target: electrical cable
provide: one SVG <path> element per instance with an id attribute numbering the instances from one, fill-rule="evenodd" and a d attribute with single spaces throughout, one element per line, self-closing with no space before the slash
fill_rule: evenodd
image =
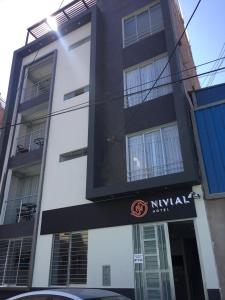
<path id="1" fill-rule="evenodd" d="M 153 88 L 155 87 L 161 76 L 167 67 L 175 52 L 183 37 L 186 32 L 187 29 L 198 8 L 202 0 L 199 0 L 195 8 L 186 25 L 180 37 L 174 47 L 172 51 L 169 56 L 168 60 L 164 67 L 155 81 L 155 82 L 152 87 L 146 95 L 143 102 L 145 102 L 145 101 Z"/>
<path id="2" fill-rule="evenodd" d="M 225 43 L 224 43 L 220 52 L 218 56 L 218 58 L 213 65 L 211 69 L 212 70 L 218 68 L 218 62 L 219 61 L 217 60 L 223 59 L 223 57 L 225 49 L 224 46 L 225 48 Z M 206 77 L 201 84 L 202 87 L 204 87 L 204 85 L 207 86 L 208 86 L 208 85 L 210 81 L 211 75 L 210 75 L 206 76 Z M 208 84 L 206 83 L 207 81 L 208 79 Z M 213 77 L 213 74 L 212 75 Z"/>
<path id="3" fill-rule="evenodd" d="M 14 127 L 22 124 L 26 124 L 31 122 L 53 117 L 59 115 L 78 110 L 86 108 L 91 106 L 103 104 L 107 103 L 110 101 L 120 100 L 124 98 L 123 97 L 118 98 L 118 97 L 113 99 L 111 99 L 107 101 L 99 101 L 95 103 L 91 104 L 87 101 L 73 106 L 50 113 L 37 118 L 31 119 L 29 121 L 25 121 L 7 125 L 3 127 L 0 128 L 0 130 L 6 129 L 6 128 L 10 127 Z M 201 76 L 205 76 L 209 74 L 210 73 L 217 71 L 225 71 L 225 66 L 221 68 L 216 70 L 213 70 L 198 74 L 190 76 L 180 79 L 163 84 L 156 87 L 155 88 L 155 89 L 172 84 L 180 83 L 181 82 L 193 78 Z M 134 95 L 139 93 L 141 92 L 137 92 L 133 93 L 128 95 Z M 150 89 L 147 89 L 143 91 L 147 91 Z"/>
<path id="4" fill-rule="evenodd" d="M 155 87 L 157 83 L 161 77 L 163 73 L 167 67 L 174 54 L 184 35 L 185 34 L 188 27 L 196 12 L 202 0 L 199 0 L 192 13 L 180 37 L 176 43 L 172 51 L 169 56 L 168 60 L 164 67 L 161 71 L 157 78 L 148 92 L 145 96 L 143 102 L 145 102 L 151 92 Z M 131 113 L 129 118 L 126 122 L 125 120 L 124 130 L 125 129 L 127 128 L 127 124 L 133 119 L 135 111 L 133 114 Z"/>

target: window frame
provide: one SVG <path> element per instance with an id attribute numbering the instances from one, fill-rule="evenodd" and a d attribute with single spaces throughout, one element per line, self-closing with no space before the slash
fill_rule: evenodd
<path id="1" fill-rule="evenodd" d="M 49 287 L 55 287 L 60 288 L 60 287 L 79 286 L 85 286 L 87 285 L 88 275 L 88 238 L 89 234 L 88 230 L 82 230 L 82 231 L 62 232 L 53 234 L 52 241 L 51 252 L 51 256 L 49 272 L 49 284 L 48 282 Z M 85 233 L 87 238 L 87 256 L 86 279 L 86 283 L 71 283 L 70 279 L 71 259 L 72 240 L 72 236 L 77 234 L 81 234 Z M 68 234 L 69 237 L 68 254 L 67 272 L 66 277 L 66 283 L 62 285 L 58 284 L 52 284 L 52 269 L 53 263 L 54 249 L 54 245 L 56 237 L 56 235 L 60 235 L 58 234 Z"/>
<path id="2" fill-rule="evenodd" d="M 0 242 L 4 240 L 7 244 L 7 248 L 5 258 L 4 266 L 2 276 L 2 280 L 0 283 L 0 287 L 8 286 L 17 287 L 27 287 L 29 283 L 29 274 L 31 258 L 32 246 L 32 236 L 27 236 L 23 237 L 14 238 L 6 239 L 0 239 Z M 17 274 L 14 283 L 5 283 L 6 272 L 10 270 L 10 260 L 9 255 L 11 244 L 15 243 L 17 241 L 21 242 L 20 243 L 19 248 L 18 254 L 19 252 L 18 262 L 16 272 Z M 28 242 L 30 247 L 29 250 L 30 255 L 29 258 L 29 263 L 27 272 L 27 276 L 25 280 L 27 284 L 18 284 L 19 278 L 18 273 L 21 271 L 20 266 L 21 268 L 22 253 L 27 245 L 26 246 L 25 242 Z M 15 259 L 15 257 L 12 258 Z M 14 276 L 14 275 L 15 274 L 11 275 Z"/>
<path id="3" fill-rule="evenodd" d="M 128 108 L 131 107 L 144 103 L 143 101 L 134 105 L 129 105 L 128 101 L 128 97 L 129 96 L 125 95 L 125 91 L 127 91 L 128 90 L 127 85 L 127 81 L 126 74 L 130 72 L 138 69 L 140 74 L 140 69 L 148 65 L 153 64 L 157 61 L 159 60 L 167 57 L 168 59 L 168 54 L 169 53 L 165 52 L 161 54 L 153 57 L 140 63 L 133 65 L 123 70 L 123 79 L 124 97 L 124 108 Z M 170 77 L 171 77 L 170 81 L 172 81 L 172 79 L 170 63 L 168 64 L 170 71 Z M 158 98 L 159 97 L 156 97 L 150 100 L 146 100 L 145 102 L 151 101 Z M 171 85 L 171 92 L 167 94 L 165 95 L 167 95 L 173 92 L 172 82 Z M 132 87 L 134 88 L 140 86 L 141 88 L 143 84 L 141 83 L 142 84 Z M 142 90 L 139 92 L 142 93 Z M 156 78 L 155 81 L 157 78 L 156 76 Z"/>
<path id="4" fill-rule="evenodd" d="M 154 127 L 146 129 L 133 133 L 126 135 L 125 139 L 126 147 L 126 164 L 127 182 L 134 182 L 164 176 L 181 173 L 182 172 L 184 172 L 184 164 L 181 145 L 180 140 L 179 128 L 178 127 L 177 122 L 171 122 Z M 131 172 L 130 165 L 130 159 L 129 146 L 128 142 L 130 137 L 141 136 L 142 136 L 143 144 L 145 146 L 145 142 L 144 135 L 155 132 L 160 131 L 160 135 L 161 141 L 163 141 L 162 134 L 162 129 L 165 128 L 170 127 L 172 126 L 176 126 L 178 131 L 179 142 L 180 146 L 180 151 L 182 159 L 183 166 L 183 170 L 179 172 L 169 173 L 164 172 L 165 174 L 149 177 L 145 175 L 143 178 L 139 179 L 131 180 L 131 176 L 127 175 Z M 144 146 L 144 154 L 145 152 L 144 159 L 144 165 L 147 169 L 146 151 L 146 147 Z M 165 163 L 165 149 L 164 142 L 162 144 L 164 161 Z"/>
<path id="5" fill-rule="evenodd" d="M 146 38 L 159 32 L 163 30 L 164 30 L 165 26 L 164 25 L 163 14 L 162 17 L 163 25 L 161 29 L 157 30 L 158 31 L 151 32 L 151 30 L 145 36 L 138 38 L 139 35 L 137 31 L 137 22 L 135 22 L 136 31 L 137 39 L 127 45 L 126 46 L 125 39 L 125 21 L 133 17 L 135 17 L 136 20 L 137 18 L 137 16 L 146 11 L 148 11 L 148 15 L 150 10 L 150 9 L 156 5 L 158 5 L 158 3 L 161 7 L 161 2 L 160 0 L 156 0 L 146 6 L 142 7 L 134 12 L 122 18 L 122 30 L 123 48 L 129 47 L 130 46 L 136 43 L 141 40 Z M 151 20 L 150 17 L 149 15 L 149 20 Z M 162 14 L 162 9 L 161 12 Z"/>

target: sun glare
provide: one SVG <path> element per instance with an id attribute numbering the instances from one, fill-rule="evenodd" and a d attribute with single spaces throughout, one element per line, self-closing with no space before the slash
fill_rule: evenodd
<path id="1" fill-rule="evenodd" d="M 47 22 L 49 26 L 52 30 L 57 31 L 58 27 L 56 20 L 54 17 L 51 16 L 47 18 Z"/>

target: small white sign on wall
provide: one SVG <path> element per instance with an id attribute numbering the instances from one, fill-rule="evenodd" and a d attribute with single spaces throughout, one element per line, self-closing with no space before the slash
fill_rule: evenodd
<path id="1" fill-rule="evenodd" d="M 134 254 L 134 263 L 137 264 L 143 264 L 143 254 Z"/>

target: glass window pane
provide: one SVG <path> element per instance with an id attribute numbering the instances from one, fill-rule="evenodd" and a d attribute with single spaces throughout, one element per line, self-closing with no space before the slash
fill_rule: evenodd
<path id="1" fill-rule="evenodd" d="M 142 135 L 138 136 L 129 137 L 128 139 L 128 143 L 129 159 L 129 168 L 128 177 L 131 181 L 133 180 L 137 180 L 145 178 L 146 174 L 145 173 L 145 169 L 144 152 L 144 148 Z"/>
<path id="2" fill-rule="evenodd" d="M 124 23 L 124 30 L 125 46 L 127 46 L 131 44 L 135 41 L 137 40 L 136 23 L 136 17 L 134 16 L 130 18 L 125 20 Z"/>
<path id="3" fill-rule="evenodd" d="M 87 232 L 81 232 L 77 233 L 73 233 L 72 236 L 70 254 L 70 283 L 73 284 L 86 284 L 87 278 L 87 247 L 88 249 L 87 241 L 88 235 L 87 237 Z"/>
<path id="4" fill-rule="evenodd" d="M 138 37 L 141 38 L 142 38 L 147 35 L 150 31 L 150 27 L 149 12 L 147 11 L 145 11 L 143 12 L 137 16 L 137 27 Z"/>
<path id="5" fill-rule="evenodd" d="M 160 278 L 159 273 L 146 273 L 146 282 L 147 288 L 160 288 Z"/>
<path id="6" fill-rule="evenodd" d="M 156 89 L 151 89 L 153 86 L 154 82 L 156 78 L 155 72 L 155 68 L 153 63 L 151 63 L 140 68 L 141 75 L 142 93 L 142 101 L 147 101 L 153 99 L 157 96 L 156 93 Z"/>
<path id="7" fill-rule="evenodd" d="M 131 71 L 126 72 L 125 75 L 125 90 L 124 92 L 125 96 L 128 95 L 125 99 L 127 99 L 127 101 L 126 106 L 131 107 L 129 106 L 133 106 L 142 102 L 141 87 L 141 81 L 139 68 L 136 69 Z M 131 94 L 135 94 L 133 95 L 129 95 Z"/>
<path id="8" fill-rule="evenodd" d="M 166 169 L 166 174 L 181 172 L 183 171 L 183 165 L 181 151 L 179 138 L 178 129 L 176 125 L 172 125 L 174 126 L 169 126 L 162 129 L 163 141 L 165 151 Z"/>
<path id="9" fill-rule="evenodd" d="M 168 269 L 168 263 L 167 254 L 166 241 L 164 227 L 163 225 L 158 225 L 157 229 L 158 233 L 158 245 L 160 261 L 160 269 Z"/>
<path id="10" fill-rule="evenodd" d="M 146 239 L 155 239 L 155 227 L 153 226 L 144 226 L 143 231 L 143 238 Z"/>
<path id="11" fill-rule="evenodd" d="M 70 234 L 68 233 L 60 233 L 62 234 L 57 234 L 54 236 L 53 249 L 51 268 L 51 285 L 66 285 L 67 283 L 68 263 L 69 254 L 70 238 Z"/>
<path id="12" fill-rule="evenodd" d="M 154 177 L 162 175 L 164 175 L 164 164 L 165 164 L 164 160 L 162 144 L 161 136 L 160 131 L 155 131 L 145 135 L 146 156 L 147 163 L 148 177 Z"/>
<path id="13" fill-rule="evenodd" d="M 158 258 L 156 255 L 146 255 L 145 258 L 145 270 L 152 271 L 157 270 L 159 269 L 159 265 Z"/>
<path id="14" fill-rule="evenodd" d="M 155 254 L 157 253 L 157 249 L 156 242 L 155 240 L 150 240 L 152 241 L 144 241 L 144 249 L 145 253 L 151 254 Z"/>
<path id="15" fill-rule="evenodd" d="M 162 15 L 161 8 L 160 4 L 158 4 L 150 8 L 151 27 L 151 32 L 153 33 L 159 31 L 163 29 L 163 20 Z"/>
<path id="16" fill-rule="evenodd" d="M 161 87 L 155 89 L 156 95 L 156 97 L 159 97 L 168 94 L 172 92 L 172 85 L 170 84 L 166 85 L 163 85 L 169 83 L 171 82 L 170 69 L 170 65 L 168 64 L 166 68 L 163 72 L 162 75 L 161 73 L 164 68 L 166 65 L 168 61 L 168 57 L 167 56 L 156 60 L 154 63 L 155 68 L 156 78 L 160 77 L 158 76 L 161 74 L 160 79 L 157 82 L 156 87 L 162 85 Z"/>

